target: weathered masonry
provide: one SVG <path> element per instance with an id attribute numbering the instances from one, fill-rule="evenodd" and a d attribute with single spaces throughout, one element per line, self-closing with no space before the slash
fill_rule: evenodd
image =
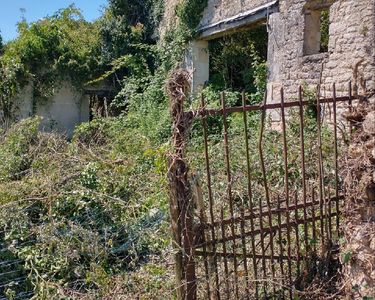
<path id="1" fill-rule="evenodd" d="M 259 0 L 209 0 L 199 27 L 199 37 L 193 42 L 187 59 L 188 67 L 193 72 L 192 83 L 194 91 L 199 91 L 209 79 L 209 65 L 210 55 L 208 51 L 208 41 L 212 39 L 257 26 L 266 24 L 269 36 L 268 41 L 268 95 L 269 101 L 276 101 L 279 97 L 280 85 L 284 85 L 286 97 L 296 93 L 298 85 L 305 83 L 311 86 L 321 84 L 328 93 L 333 82 L 337 83 L 338 92 L 351 81 L 358 92 L 365 89 L 370 90 L 375 89 L 375 0 Z M 321 22 L 323 13 L 327 16 L 328 36 L 327 47 L 322 46 Z M 170 9 L 165 13 L 170 15 Z"/>

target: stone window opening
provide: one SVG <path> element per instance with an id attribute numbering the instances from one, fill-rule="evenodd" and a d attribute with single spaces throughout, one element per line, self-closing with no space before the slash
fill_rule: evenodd
<path id="1" fill-rule="evenodd" d="M 315 9 L 310 9 L 305 11 L 305 20 L 304 43 L 304 55 L 311 55 L 328 52 L 329 34 L 329 7 L 325 8 Z"/>

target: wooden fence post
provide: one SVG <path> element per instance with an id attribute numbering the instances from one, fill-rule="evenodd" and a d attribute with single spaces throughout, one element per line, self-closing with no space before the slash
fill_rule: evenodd
<path id="1" fill-rule="evenodd" d="M 169 159 L 169 170 L 168 174 L 170 193 L 170 209 L 174 248 L 175 248 L 175 260 L 177 291 L 177 296 L 179 300 L 193 300 L 197 298 L 196 293 L 197 288 L 196 283 L 194 253 L 195 251 L 193 228 L 192 197 L 191 189 L 188 178 L 188 168 L 184 160 L 184 155 L 188 132 L 191 124 L 192 118 L 187 116 L 184 112 L 184 102 L 186 98 L 186 93 L 188 89 L 188 73 L 180 69 L 176 69 L 172 74 L 167 86 L 170 99 L 170 108 L 173 126 L 172 141 L 172 152 Z"/>

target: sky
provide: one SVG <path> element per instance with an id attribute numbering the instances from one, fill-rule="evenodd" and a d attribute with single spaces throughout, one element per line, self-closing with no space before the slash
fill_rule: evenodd
<path id="1" fill-rule="evenodd" d="M 51 15 L 58 10 L 66 7 L 74 3 L 82 12 L 86 20 L 91 21 L 99 17 L 103 8 L 106 4 L 108 0 L 0 0 L 0 33 L 2 36 L 4 41 L 8 41 L 17 37 L 17 31 L 16 24 L 21 18 L 22 14 L 21 9 L 25 9 L 24 14 L 25 17 L 28 22 L 36 21 L 46 16 Z"/>

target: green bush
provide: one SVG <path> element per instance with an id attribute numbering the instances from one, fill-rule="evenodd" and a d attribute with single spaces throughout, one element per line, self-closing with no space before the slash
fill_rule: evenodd
<path id="1" fill-rule="evenodd" d="M 14 125 L 0 139 L 0 158 L 6 163 L 1 165 L 2 179 L 0 186 L 0 248 L 9 260 L 22 260 L 19 267 L 23 274 L 28 273 L 28 280 L 15 290 L 10 283 L 4 286 L 10 294 L 31 289 L 38 299 L 58 299 L 73 293 L 83 293 L 100 297 L 110 293 L 113 282 L 119 284 L 116 278 L 138 272 L 141 266 L 148 263 L 148 259 L 163 252 L 169 244 L 167 213 L 168 203 L 165 177 L 167 170 L 166 153 L 167 147 L 150 140 L 155 134 L 144 135 L 138 127 L 128 126 L 129 120 L 125 118 L 101 119 L 79 126 L 72 141 L 68 143 L 56 134 L 38 133 L 39 118 L 28 119 Z M 0 277 L 0 284 L 10 281 L 11 277 Z M 15 175 L 17 169 L 28 170 L 20 175 Z M 10 187 L 17 187 L 15 192 L 10 191 Z M 128 288 L 123 286 L 123 293 Z"/>
<path id="2" fill-rule="evenodd" d="M 32 160 L 33 154 L 28 151 L 36 140 L 41 119 L 37 117 L 36 118 L 28 119 L 22 121 L 14 126 L 0 137 L 0 161 L 2 162 L 0 165 L 0 182 L 6 180 L 20 178 L 28 169 Z"/>

